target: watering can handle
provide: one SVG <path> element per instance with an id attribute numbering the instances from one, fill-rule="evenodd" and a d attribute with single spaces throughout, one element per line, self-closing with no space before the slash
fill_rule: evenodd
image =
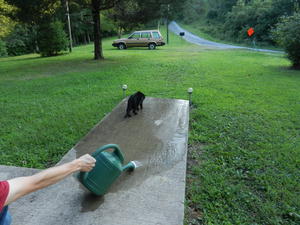
<path id="1" fill-rule="evenodd" d="M 120 159 L 121 163 L 124 163 L 124 157 L 121 151 L 119 146 L 115 144 L 109 144 L 105 145 L 96 150 L 93 154 L 92 152 L 92 156 L 95 156 L 99 154 L 99 153 L 111 148 L 114 149 L 114 152 L 112 153 L 116 154 L 119 159 Z M 88 176 L 89 172 L 80 172 L 77 176 L 80 181 L 82 181 Z"/>
<path id="2" fill-rule="evenodd" d="M 117 156 L 123 164 L 124 160 L 124 157 L 121 151 L 119 146 L 115 144 L 108 144 L 106 145 L 105 145 L 96 150 L 92 155 L 95 156 L 93 155 L 98 155 L 99 153 L 111 148 L 114 149 L 113 153 L 117 155 Z"/>

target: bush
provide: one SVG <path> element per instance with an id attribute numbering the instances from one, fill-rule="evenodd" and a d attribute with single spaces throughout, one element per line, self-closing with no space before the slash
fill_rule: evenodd
<path id="1" fill-rule="evenodd" d="M 40 53 L 43 56 L 52 56 L 57 55 L 63 50 L 67 50 L 68 42 L 67 36 L 63 29 L 63 25 L 62 23 L 58 21 L 54 21 L 49 24 L 45 23 L 41 25 L 40 26 L 38 30 L 38 45 Z"/>
<path id="2" fill-rule="evenodd" d="M 294 68 L 300 69 L 300 13 L 297 13 L 292 16 L 284 17 L 282 17 L 280 22 L 276 25 L 276 27 L 272 32 L 273 37 L 276 42 L 286 50 L 287 56 L 291 61 L 293 65 Z"/>
<path id="3" fill-rule="evenodd" d="M 0 39 L 0 57 L 7 56 L 7 54 L 5 42 Z"/>
<path id="4" fill-rule="evenodd" d="M 34 27 L 22 24 L 19 24 L 14 27 L 13 32 L 12 32 L 5 38 L 7 50 L 8 55 L 12 55 L 13 56 L 31 53 L 35 51 L 36 32 Z"/>

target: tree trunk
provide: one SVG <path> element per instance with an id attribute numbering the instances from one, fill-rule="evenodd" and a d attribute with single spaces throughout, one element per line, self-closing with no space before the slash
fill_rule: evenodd
<path id="1" fill-rule="evenodd" d="M 91 42 L 90 37 L 88 31 L 86 34 L 87 36 L 88 44 Z"/>
<path id="2" fill-rule="evenodd" d="M 120 25 L 118 28 L 118 38 L 120 39 L 122 35 L 122 29 Z"/>
<path id="3" fill-rule="evenodd" d="M 94 26 L 94 59 L 96 60 L 100 59 L 104 59 L 102 49 L 102 43 L 100 29 L 100 9 L 99 5 L 95 4 L 92 3 L 92 11 Z M 91 1 L 94 2 L 98 2 L 96 1 Z"/>
<path id="4" fill-rule="evenodd" d="M 85 46 L 87 43 L 87 41 L 85 33 L 82 35 Z"/>
<path id="5" fill-rule="evenodd" d="M 64 12 L 66 16 L 67 23 L 66 27 L 67 26 L 68 35 L 69 39 L 69 51 L 72 52 L 73 44 L 72 36 L 71 25 L 69 10 L 69 5 L 68 0 L 61 0 L 61 5 L 63 6 Z"/>
<path id="6" fill-rule="evenodd" d="M 79 44 L 78 39 L 76 35 L 75 34 L 73 38 L 74 42 L 74 45 L 78 45 Z"/>

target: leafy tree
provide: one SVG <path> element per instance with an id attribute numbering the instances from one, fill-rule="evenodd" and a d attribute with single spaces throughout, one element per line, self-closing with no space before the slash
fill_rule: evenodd
<path id="1" fill-rule="evenodd" d="M 7 56 L 7 53 L 6 49 L 5 42 L 0 39 L 0 57 Z"/>
<path id="2" fill-rule="evenodd" d="M 36 31 L 35 27 L 24 24 L 17 24 L 14 28 L 14 29 L 4 40 L 6 41 L 7 51 L 9 55 L 20 55 L 30 53 L 35 51 L 36 49 Z"/>
<path id="3" fill-rule="evenodd" d="M 287 56 L 291 61 L 295 69 L 300 69 L 300 13 L 296 13 L 295 15 L 282 17 L 281 20 L 273 31 L 272 33 L 274 38 L 278 44 L 284 48 L 287 53 Z"/>
<path id="4" fill-rule="evenodd" d="M 101 26 L 102 30 L 101 28 L 102 37 L 109 37 L 117 35 L 118 31 L 118 28 L 114 22 L 109 18 L 108 17 L 106 13 L 103 13 L 100 15 L 102 23 Z"/>
<path id="5" fill-rule="evenodd" d="M 207 13 L 208 5 L 207 1 L 203 0 L 189 0 L 184 4 L 183 11 L 183 22 L 189 24 L 193 22 L 201 19 L 205 17 Z"/>
<path id="6" fill-rule="evenodd" d="M 106 15 L 109 19 L 115 23 L 118 28 L 118 33 L 119 39 L 123 30 L 127 31 L 131 30 L 140 26 L 142 22 L 141 14 L 141 10 L 142 10 L 139 6 L 138 2 L 134 0 L 130 0 L 126 1 L 122 1 L 118 3 L 115 7 L 107 12 Z M 138 19 L 140 18 L 141 20 Z"/>
<path id="7" fill-rule="evenodd" d="M 121 1 L 111 10 L 107 13 L 109 18 L 115 22 L 119 28 L 119 31 L 124 30 L 128 31 L 146 24 L 149 22 L 163 17 L 164 18 L 169 17 L 169 19 L 174 17 L 180 13 L 177 12 L 183 11 L 183 3 L 187 0 L 175 0 L 171 1 L 163 0 L 147 0 L 149 1 L 141 0 L 129 0 L 125 1 Z M 172 13 L 176 11 L 176 15 Z"/>
<path id="8" fill-rule="evenodd" d="M 182 19 L 183 16 L 184 6 L 187 0 L 175 0 L 171 1 L 165 0 L 163 1 L 162 1 L 159 7 L 160 8 L 159 12 L 160 14 L 158 15 L 162 18 L 166 18 L 166 16 L 167 16 L 169 20 L 178 19 Z"/>
<path id="9" fill-rule="evenodd" d="M 227 13 L 230 12 L 233 6 L 236 5 L 237 1 L 238 0 L 211 0 L 207 1 L 208 4 L 210 9 L 207 15 L 208 15 L 208 18 L 214 19 L 222 21 L 225 19 Z"/>
<path id="10" fill-rule="evenodd" d="M 70 7 L 70 12 L 72 32 L 73 40 L 75 44 L 86 44 L 92 41 L 93 41 L 93 23 L 91 11 L 89 8 L 83 8 L 78 4 L 71 2 Z M 100 17 L 101 25 L 101 33 L 102 37 L 106 37 L 116 35 L 117 33 L 117 29 L 115 24 L 108 18 L 107 17 L 107 13 L 103 12 L 105 13 L 101 13 L 101 19 Z"/>
<path id="11" fill-rule="evenodd" d="M 39 50 L 42 56 L 52 56 L 56 55 L 63 50 L 66 50 L 68 45 L 68 41 L 67 36 L 63 29 L 63 24 L 58 21 L 54 21 L 56 22 L 52 22 L 49 24 L 43 23 L 43 25 L 39 26 L 38 33 L 38 42 Z"/>
<path id="12" fill-rule="evenodd" d="M 38 27 L 40 32 L 38 38 L 44 38 L 38 42 L 41 47 L 42 55 L 54 55 L 64 47 L 58 47 L 59 43 L 64 43 L 60 30 L 60 26 L 56 22 L 50 23 L 57 18 L 58 10 L 61 6 L 59 0 L 4 0 L 8 3 L 17 8 L 11 16 L 11 17 L 16 20 L 22 24 L 27 24 L 30 28 Z M 16 36 L 14 38 L 8 46 L 8 50 L 13 50 L 8 54 L 18 54 L 21 52 L 26 51 L 27 46 L 22 37 L 21 39 Z M 44 39 L 48 37 L 49 40 L 47 48 L 44 43 Z M 58 37 L 50 36 L 48 32 L 52 32 L 51 35 L 59 35 Z M 50 44 L 54 44 L 53 49 L 52 50 Z M 36 42 L 31 45 L 36 47 Z M 41 34 L 41 32 L 46 32 L 45 34 Z M 19 48 L 19 50 L 16 49 Z"/>
<path id="13" fill-rule="evenodd" d="M 80 44 L 84 43 L 85 44 L 89 43 L 91 40 L 91 36 L 93 32 L 92 25 L 92 18 L 90 10 L 85 8 L 81 8 L 81 6 L 72 2 L 72 4 L 70 4 L 70 12 L 71 24 L 72 36 L 74 45 Z M 64 30 L 67 30 L 67 25 L 66 23 L 66 29 Z"/>
<path id="14" fill-rule="evenodd" d="M 10 5 L 5 2 L 3 1 L 5 0 L 0 0 L 0 38 L 2 38 L 9 34 L 11 31 L 15 23 L 9 16 L 15 9 L 14 7 Z"/>
<path id="15" fill-rule="evenodd" d="M 56 0 L 3 0 L 5 1 L 9 4 L 14 6 L 17 8 L 13 16 L 14 19 L 28 24 L 39 24 L 47 18 L 52 18 L 55 14 L 57 10 L 60 6 L 60 1 Z"/>

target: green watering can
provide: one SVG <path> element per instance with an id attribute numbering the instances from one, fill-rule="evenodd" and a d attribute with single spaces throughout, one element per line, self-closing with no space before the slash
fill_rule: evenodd
<path id="1" fill-rule="evenodd" d="M 104 195 L 113 182 L 120 176 L 123 171 L 129 170 L 133 170 L 137 167 L 134 161 L 129 162 L 127 165 L 123 166 L 122 165 L 124 161 L 124 157 L 118 145 L 114 144 L 109 144 L 103 146 L 95 151 L 92 155 L 96 160 L 95 167 L 89 172 L 80 172 L 77 177 L 80 182 L 90 191 L 96 195 Z M 104 151 L 108 149 L 114 149 L 113 152 Z"/>

